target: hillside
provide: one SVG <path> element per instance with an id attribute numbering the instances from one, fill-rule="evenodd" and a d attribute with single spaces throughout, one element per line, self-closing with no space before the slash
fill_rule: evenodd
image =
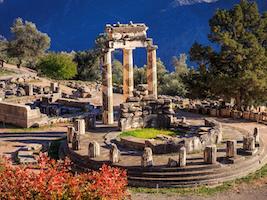
<path id="1" fill-rule="evenodd" d="M 102 33 L 107 23 L 113 24 L 119 21 L 122 23 L 129 23 L 129 21 L 138 22 L 143 22 L 149 27 L 148 36 L 154 39 L 154 43 L 159 46 L 157 54 L 165 64 L 169 70 L 173 70 L 170 65 L 173 55 L 177 56 L 181 53 L 187 53 L 190 47 L 195 40 L 204 44 L 209 44 L 206 34 L 209 32 L 208 20 L 212 15 L 216 8 L 225 9 L 232 8 L 234 4 L 239 3 L 241 0 L 144 0 L 126 1 L 116 0 L 112 1 L 104 0 L 100 1 L 86 0 L 59 0 L 55 1 L 49 0 L 42 0 L 38 1 L 30 0 L 14 0 L 10 1 L 6 0 L 0 2 L 0 8 L 1 12 L 0 17 L 1 25 L 0 30 L 0 34 L 7 38 L 10 34 L 10 28 L 15 18 L 20 17 L 26 20 L 34 22 L 39 30 L 48 34 L 52 38 L 50 50 L 61 51 L 69 51 L 74 50 L 76 51 L 88 49 L 93 47 L 95 37 Z M 141 66 L 146 63 L 146 50 L 142 49 L 134 51 L 134 64 Z M 267 9 L 267 0 L 257 0 L 261 12 Z M 121 61 L 122 55 L 118 54 L 114 56 Z"/>

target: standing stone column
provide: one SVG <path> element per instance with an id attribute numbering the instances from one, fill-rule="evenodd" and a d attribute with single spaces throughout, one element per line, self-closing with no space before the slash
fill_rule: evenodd
<path id="1" fill-rule="evenodd" d="M 58 86 L 57 85 L 55 92 L 59 94 L 59 98 L 62 98 L 62 91 L 60 87 Z"/>
<path id="2" fill-rule="evenodd" d="M 156 57 L 156 49 L 159 48 L 155 45 L 151 46 L 148 46 L 147 49 L 147 83 L 149 86 L 149 94 L 157 96 L 157 74 Z"/>
<path id="3" fill-rule="evenodd" d="M 93 141 L 89 143 L 88 152 L 88 156 L 91 158 L 95 158 L 99 156 L 100 156 L 100 145 L 95 141 Z"/>
<path id="4" fill-rule="evenodd" d="M 126 48 L 124 49 L 123 50 L 123 67 L 124 65 L 123 72 L 123 84 L 124 102 L 126 102 L 127 97 L 132 96 L 133 96 L 133 89 L 134 85 L 133 74 L 133 49 L 136 49 L 134 48 Z"/>
<path id="5" fill-rule="evenodd" d="M 102 122 L 105 124 L 113 124 L 114 120 L 113 115 L 113 95 L 112 76 L 112 70 L 111 55 L 111 51 L 113 51 L 113 49 L 103 49 L 102 52 L 103 53 L 102 58 Z"/>
<path id="6" fill-rule="evenodd" d="M 214 145 L 209 145 L 211 146 L 206 146 L 205 150 L 204 151 L 204 162 L 207 164 L 215 164 L 216 162 L 217 157 L 216 156 L 216 151 L 217 153 L 216 146 Z"/>
<path id="7" fill-rule="evenodd" d="M 153 166 L 153 162 L 152 149 L 148 147 L 146 147 L 143 152 L 141 158 L 141 167 L 149 167 Z"/>
<path id="8" fill-rule="evenodd" d="M 111 163 L 116 163 L 120 161 L 121 154 L 119 150 L 118 149 L 116 144 L 112 143 L 110 148 L 109 159 Z"/>
<path id="9" fill-rule="evenodd" d="M 78 119 L 74 121 L 74 125 L 75 131 L 78 131 L 80 135 L 86 134 L 85 133 L 85 124 L 84 119 Z"/>
<path id="10" fill-rule="evenodd" d="M 227 140 L 227 141 L 226 156 L 230 158 L 231 157 L 235 157 L 237 154 L 236 144 L 236 140 Z"/>
<path id="11" fill-rule="evenodd" d="M 186 165 L 186 148 L 185 147 L 181 147 L 180 149 L 179 156 L 179 166 L 181 167 L 185 167 Z"/>
<path id="12" fill-rule="evenodd" d="M 73 126 L 68 126 L 67 129 L 67 139 L 68 143 L 71 143 L 73 138 L 74 132 L 75 131 Z"/>
<path id="13" fill-rule="evenodd" d="M 255 140 L 253 136 L 252 136 L 247 135 L 243 136 L 243 150 L 247 150 L 251 151 L 255 149 Z"/>

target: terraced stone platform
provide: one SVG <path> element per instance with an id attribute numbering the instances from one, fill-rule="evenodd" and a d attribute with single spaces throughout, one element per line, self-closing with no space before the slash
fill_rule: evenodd
<path id="1" fill-rule="evenodd" d="M 178 154 L 174 153 L 169 154 L 153 155 L 153 167 L 141 168 L 141 157 L 142 151 L 130 149 L 122 146 L 117 145 L 121 152 L 122 157 L 120 162 L 112 165 L 123 169 L 127 169 L 128 179 L 128 184 L 132 186 L 155 187 L 157 183 L 162 187 L 190 187 L 195 185 L 195 183 L 209 185 L 224 183 L 244 176 L 261 168 L 267 161 L 267 144 L 262 139 L 256 153 L 252 156 L 240 155 L 243 159 L 235 164 L 226 163 L 223 158 L 226 156 L 226 143 L 227 139 L 233 139 L 237 140 L 237 148 L 242 148 L 243 134 L 249 133 L 244 130 L 236 129 L 230 126 L 223 126 L 223 142 L 217 145 L 217 163 L 210 165 L 205 164 L 203 158 L 203 152 L 198 152 L 187 154 L 187 163 L 186 167 L 177 167 L 167 168 L 166 166 L 169 158 L 176 160 L 178 160 Z M 111 139 L 120 133 L 116 129 L 116 124 L 112 127 L 98 124 L 96 130 L 90 134 L 86 134 L 81 137 L 81 149 L 76 151 L 72 150 L 71 145 L 64 141 L 60 148 L 60 158 L 67 156 L 73 161 L 73 169 L 77 171 L 86 172 L 88 169 L 97 170 L 101 167 L 103 163 L 110 165 L 109 160 L 109 145 L 115 141 Z M 88 146 L 89 142 L 94 140 L 97 141 L 100 145 L 101 156 L 93 159 L 88 157 Z M 199 119 L 195 121 L 191 120 L 190 124 L 200 123 Z M 104 135 L 107 135 L 106 140 L 104 140 Z"/>

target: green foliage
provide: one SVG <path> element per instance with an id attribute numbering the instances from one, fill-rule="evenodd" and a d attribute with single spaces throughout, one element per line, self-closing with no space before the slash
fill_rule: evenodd
<path id="1" fill-rule="evenodd" d="M 0 75 L 7 75 L 14 74 L 14 72 L 3 69 L 0 69 Z"/>
<path id="2" fill-rule="evenodd" d="M 80 51 L 76 54 L 73 60 L 73 61 L 77 63 L 77 69 L 78 75 L 77 73 L 76 79 L 90 81 L 97 81 L 101 79 L 100 63 L 101 57 L 101 49 L 104 48 L 104 43 L 107 39 L 107 38 L 106 34 L 100 34 L 95 40 L 95 44 L 93 49 L 86 50 L 82 52 Z"/>
<path id="3" fill-rule="evenodd" d="M 135 65 L 134 69 L 133 67 L 134 84 L 135 87 L 140 84 L 144 84 L 147 83 L 147 67 L 145 64 L 144 66 L 139 68 Z"/>
<path id="4" fill-rule="evenodd" d="M 122 133 L 117 137 L 132 136 L 138 138 L 147 139 L 156 138 L 157 135 L 161 134 L 170 136 L 175 137 L 178 135 L 183 135 L 184 133 L 180 131 L 174 131 L 166 129 L 165 129 L 147 128 L 145 129 L 138 129 L 131 131 L 127 131 Z"/>
<path id="5" fill-rule="evenodd" d="M 48 151 L 48 155 L 53 159 L 58 160 L 59 158 L 58 151 L 59 153 L 59 148 L 61 144 L 61 141 L 66 140 L 66 137 L 61 137 L 63 138 L 56 139 L 52 142 Z"/>
<path id="6" fill-rule="evenodd" d="M 49 76 L 50 76 L 57 79 L 69 79 L 74 77 L 77 73 L 76 63 L 72 62 L 72 58 L 64 53 L 60 53 L 50 52 L 48 54 L 41 58 L 40 64 L 38 65 L 38 69 L 39 69 Z"/>
<path id="7" fill-rule="evenodd" d="M 184 84 L 182 79 L 188 72 L 186 61 L 187 60 L 187 56 L 184 54 L 180 54 L 180 58 L 179 59 L 175 56 L 174 55 L 172 64 L 175 68 L 175 71 L 169 74 L 165 71 L 164 74 L 160 80 L 160 81 L 158 84 L 158 92 L 159 94 L 174 95 L 185 96 L 187 92 L 187 91 Z M 160 75 L 157 76 L 161 77 Z"/>
<path id="8" fill-rule="evenodd" d="M 113 83 L 119 84 L 123 84 L 123 66 L 121 62 L 115 59 L 114 59 L 112 63 L 112 79 Z"/>
<path id="9" fill-rule="evenodd" d="M 206 83 L 208 88 L 201 88 L 202 92 L 210 89 L 210 92 L 226 99 L 230 99 L 231 97 L 235 97 L 237 104 L 237 109 L 241 109 L 242 104 L 246 106 L 251 103 L 251 99 L 265 99 L 266 97 L 265 92 L 267 88 L 267 78 L 266 74 L 267 66 L 267 53 L 266 49 L 267 33 L 267 12 L 259 15 L 257 5 L 255 2 L 249 2 L 245 0 L 241 0 L 240 4 L 235 5 L 233 9 L 227 10 L 221 10 L 217 9 L 213 16 L 209 21 L 210 28 L 210 33 L 208 37 L 211 42 L 216 44 L 220 47 L 220 51 L 216 52 L 210 45 L 205 47 L 195 41 L 189 52 L 191 61 L 195 61 L 199 67 L 204 69 L 198 69 L 197 75 L 190 77 L 199 82 L 200 86 Z"/>
<path id="10" fill-rule="evenodd" d="M 26 21 L 25 20 L 25 24 L 24 24 L 22 19 L 20 18 L 16 18 L 14 22 L 12 27 L 11 28 L 11 32 L 12 34 L 9 43 L 7 43 L 7 55 L 10 57 L 14 57 L 18 58 L 20 67 L 22 65 L 22 61 L 28 61 L 29 63 L 36 64 L 38 61 L 38 57 L 42 56 L 45 52 L 50 46 L 50 39 L 47 34 L 38 31 L 34 23 Z"/>

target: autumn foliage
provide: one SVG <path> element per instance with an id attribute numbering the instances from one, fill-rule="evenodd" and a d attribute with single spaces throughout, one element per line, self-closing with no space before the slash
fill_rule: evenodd
<path id="1" fill-rule="evenodd" d="M 54 159 L 50 159 L 46 154 L 40 153 L 38 160 L 38 170 L 36 170 L 30 165 L 11 167 L 6 159 L 2 159 L 1 163 L 0 178 L 0 199 L 121 199 L 130 198 L 126 188 L 127 180 L 126 172 L 118 168 L 113 168 L 104 164 L 103 165 L 100 171 L 91 171 L 87 173 L 74 174 L 69 171 L 70 161 L 68 158 L 64 161 L 55 161 Z"/>

